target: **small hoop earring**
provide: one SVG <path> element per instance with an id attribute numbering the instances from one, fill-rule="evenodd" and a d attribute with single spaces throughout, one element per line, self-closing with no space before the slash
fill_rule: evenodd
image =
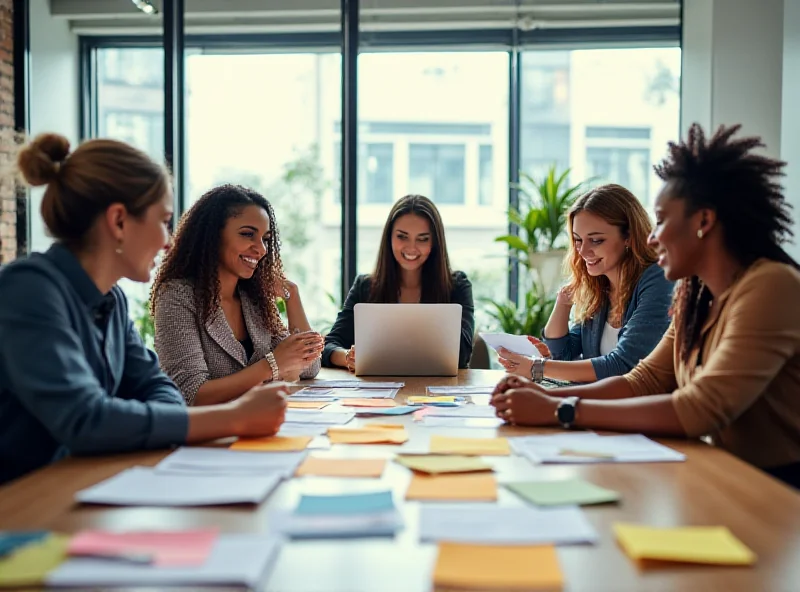
<path id="1" fill-rule="evenodd" d="M 702 229 L 698 229 L 697 234 L 698 239 L 702 239 L 704 235 L 704 233 Z"/>

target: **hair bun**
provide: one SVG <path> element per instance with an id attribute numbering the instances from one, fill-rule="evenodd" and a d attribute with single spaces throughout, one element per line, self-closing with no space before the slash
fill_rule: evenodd
<path id="1" fill-rule="evenodd" d="M 56 179 L 61 165 L 66 159 L 70 152 L 70 143 L 63 135 L 51 133 L 46 133 L 38 136 L 21 150 L 17 159 L 18 166 L 26 181 L 33 186 L 45 185 Z"/>

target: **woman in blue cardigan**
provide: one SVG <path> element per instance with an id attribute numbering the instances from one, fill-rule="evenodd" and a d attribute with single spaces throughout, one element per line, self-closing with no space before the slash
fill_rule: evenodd
<path id="1" fill-rule="evenodd" d="M 579 198 L 569 213 L 567 230 L 572 239 L 566 261 L 571 273 L 570 282 L 560 290 L 544 332 L 543 341 L 529 337 L 543 357 L 532 359 L 501 349 L 500 363 L 510 372 L 540 381 L 545 378 L 584 383 L 625 374 L 654 349 L 668 327 L 673 287 L 657 264 L 655 252 L 646 243 L 653 226 L 643 206 L 631 192 L 619 185 L 609 184 L 595 188 Z M 570 328 L 570 315 L 574 321 Z"/>

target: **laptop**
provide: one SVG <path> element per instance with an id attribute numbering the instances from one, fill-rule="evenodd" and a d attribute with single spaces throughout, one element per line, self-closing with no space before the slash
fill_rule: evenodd
<path id="1" fill-rule="evenodd" d="M 460 345 L 462 306 L 458 304 L 394 304 L 360 303 L 354 306 L 354 319 L 356 358 L 355 375 L 410 376 L 457 376 Z"/>

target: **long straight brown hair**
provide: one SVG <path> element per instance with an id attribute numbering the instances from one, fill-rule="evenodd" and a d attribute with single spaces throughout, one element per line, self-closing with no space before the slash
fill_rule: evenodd
<path id="1" fill-rule="evenodd" d="M 411 214 L 427 219 L 431 229 L 432 246 L 430 255 L 422 266 L 422 284 L 421 303 L 449 303 L 453 281 L 442 220 L 439 211 L 431 200 L 421 195 L 406 195 L 394 204 L 387 219 L 383 231 L 375 269 L 371 277 L 371 288 L 370 301 L 378 303 L 397 303 L 400 293 L 400 274 L 399 265 L 393 254 L 391 243 L 395 224 L 400 217 Z"/>

